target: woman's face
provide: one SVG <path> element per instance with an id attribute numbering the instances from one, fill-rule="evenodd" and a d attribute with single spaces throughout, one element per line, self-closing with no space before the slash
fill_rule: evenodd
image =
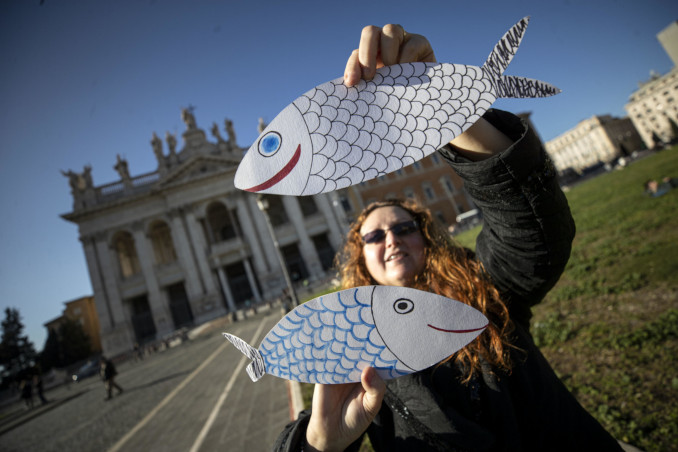
<path id="1" fill-rule="evenodd" d="M 360 229 L 360 235 L 364 237 L 368 233 L 379 229 L 386 230 L 385 237 L 381 240 L 374 243 L 363 243 L 363 255 L 367 269 L 374 280 L 381 285 L 408 286 L 412 284 L 416 276 L 422 272 L 425 266 L 425 249 L 423 236 L 418 229 L 408 234 L 396 235 L 390 228 L 401 223 L 413 220 L 412 216 L 405 210 L 397 206 L 384 206 L 376 209 L 370 213 L 363 223 Z"/>

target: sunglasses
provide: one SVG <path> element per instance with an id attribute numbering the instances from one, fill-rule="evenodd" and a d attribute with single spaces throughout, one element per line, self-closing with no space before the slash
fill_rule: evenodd
<path id="1" fill-rule="evenodd" d="M 419 226 L 415 220 L 408 221 L 396 224 L 388 228 L 374 230 L 362 236 L 362 239 L 365 244 L 374 244 L 382 242 L 385 239 L 387 231 L 393 232 L 395 236 L 402 237 L 411 234 L 419 230 Z"/>

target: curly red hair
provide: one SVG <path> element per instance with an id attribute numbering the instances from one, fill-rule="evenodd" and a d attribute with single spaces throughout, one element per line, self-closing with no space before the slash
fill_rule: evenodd
<path id="1" fill-rule="evenodd" d="M 363 242 L 359 231 L 364 221 L 375 210 L 382 207 L 393 206 L 399 207 L 409 213 L 419 226 L 424 241 L 425 251 L 425 267 L 422 273 L 415 277 L 412 288 L 428 291 L 458 300 L 471 306 L 483 313 L 490 321 L 488 328 L 473 342 L 445 360 L 455 360 L 465 371 L 465 382 L 469 381 L 475 372 L 479 371 L 481 366 L 481 357 L 496 368 L 510 373 L 511 363 L 509 351 L 512 346 L 509 339 L 510 334 L 513 330 L 513 324 L 509 317 L 508 308 L 501 299 L 497 290 L 490 281 L 480 262 L 474 259 L 470 251 L 455 244 L 442 226 L 435 222 L 429 210 L 410 200 L 390 199 L 369 204 L 358 217 L 351 227 L 342 251 L 337 256 L 336 261 L 341 277 L 341 284 L 343 289 L 367 285 L 377 284 L 368 271 L 363 256 Z"/>

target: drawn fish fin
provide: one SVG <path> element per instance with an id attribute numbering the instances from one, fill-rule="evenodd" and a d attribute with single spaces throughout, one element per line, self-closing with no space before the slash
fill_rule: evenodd
<path id="1" fill-rule="evenodd" d="M 516 53 L 521 42 L 525 31 L 529 22 L 529 16 L 526 16 L 513 26 L 498 42 L 482 67 L 484 72 L 488 75 L 491 80 L 499 79 Z"/>
<path id="2" fill-rule="evenodd" d="M 499 79 L 494 81 L 494 86 L 498 97 L 505 98 L 529 98 L 546 97 L 561 93 L 560 89 L 548 83 L 538 80 L 522 77 L 502 75 Z"/>
<path id="3" fill-rule="evenodd" d="M 266 371 L 265 368 L 265 364 L 261 352 L 248 344 L 243 340 L 235 336 L 228 333 L 222 333 L 224 337 L 228 340 L 240 351 L 253 361 L 247 366 L 246 371 L 250 378 L 255 382 L 262 378 Z"/>

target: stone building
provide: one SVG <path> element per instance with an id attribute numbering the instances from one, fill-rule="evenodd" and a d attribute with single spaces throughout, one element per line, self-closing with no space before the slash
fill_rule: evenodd
<path id="1" fill-rule="evenodd" d="M 643 141 L 648 148 L 654 148 L 678 139 L 678 91 L 678 69 L 675 65 L 678 61 L 678 21 L 674 21 L 657 34 L 657 38 L 667 54 L 673 62 L 674 68 L 666 74 L 662 75 L 652 72 L 649 81 L 639 83 L 639 89 L 631 94 L 625 109 L 641 136 Z"/>
<path id="2" fill-rule="evenodd" d="M 434 216 L 444 225 L 453 225 L 456 221 L 456 216 L 473 208 L 473 204 L 463 188 L 463 182 L 442 158 L 436 152 L 425 158 L 395 172 L 362 183 L 355 186 L 363 205 L 389 198 L 411 198 L 430 209 Z"/>
<path id="3" fill-rule="evenodd" d="M 92 352 L 102 352 L 100 336 L 100 327 L 94 297 L 92 296 L 85 296 L 64 303 L 65 307 L 61 316 L 46 323 L 44 325 L 49 331 L 58 333 L 58 330 L 66 318 L 73 320 L 79 323 L 89 338 Z"/>
<path id="4" fill-rule="evenodd" d="M 347 214 L 351 218 L 358 214 L 363 207 L 371 202 L 391 198 L 411 198 L 430 209 L 433 214 L 443 225 L 450 226 L 455 225 L 457 216 L 475 208 L 474 203 L 465 191 L 462 179 L 440 157 L 436 152 L 416 163 L 400 170 L 360 184 L 338 191 L 338 195 Z M 516 114 L 530 125 L 532 129 L 536 131 L 530 117 L 530 111 Z"/>
<path id="5" fill-rule="evenodd" d="M 631 95 L 625 108 L 646 146 L 650 149 L 678 138 L 678 101 L 678 68 L 674 67 L 671 71 L 664 75 L 653 74 L 650 80 L 641 84 L 638 90 Z"/>
<path id="6" fill-rule="evenodd" d="M 212 125 L 213 141 L 208 140 L 204 131 L 198 127 L 191 111 L 184 109 L 181 114 L 187 129 L 182 133 L 183 147 L 177 150 L 177 138 L 167 132 L 166 140 L 168 151 L 163 150 L 163 141 L 154 133 L 150 144 L 159 164 L 155 171 L 135 176 L 130 175 L 126 161 L 118 156 L 115 168 L 120 176 L 120 181 L 98 186 L 93 185 L 89 166 L 81 173 L 67 172 L 73 197 L 73 211 L 63 215 L 64 219 L 77 224 L 88 267 L 101 329 L 101 338 L 104 354 L 113 355 L 130 351 L 134 344 L 156 340 L 183 326 L 196 325 L 246 306 L 274 299 L 281 295 L 285 282 L 274 243 L 255 195 L 235 189 L 233 183 L 234 175 L 245 148 L 238 147 L 232 122 L 225 120 L 227 139 L 222 138 L 217 124 Z M 333 256 L 342 244 L 346 222 L 343 210 L 328 194 L 309 197 L 286 197 L 268 196 L 268 213 L 288 271 L 294 281 L 318 282 L 330 276 Z"/>
<path id="7" fill-rule="evenodd" d="M 643 144 L 638 133 L 629 118 L 616 118 L 609 115 L 597 116 L 581 121 L 573 128 L 546 143 L 545 148 L 559 172 L 571 168 L 578 172 L 602 162 L 607 163 L 611 162 L 620 156 L 629 154 L 634 151 L 643 148 Z"/>

